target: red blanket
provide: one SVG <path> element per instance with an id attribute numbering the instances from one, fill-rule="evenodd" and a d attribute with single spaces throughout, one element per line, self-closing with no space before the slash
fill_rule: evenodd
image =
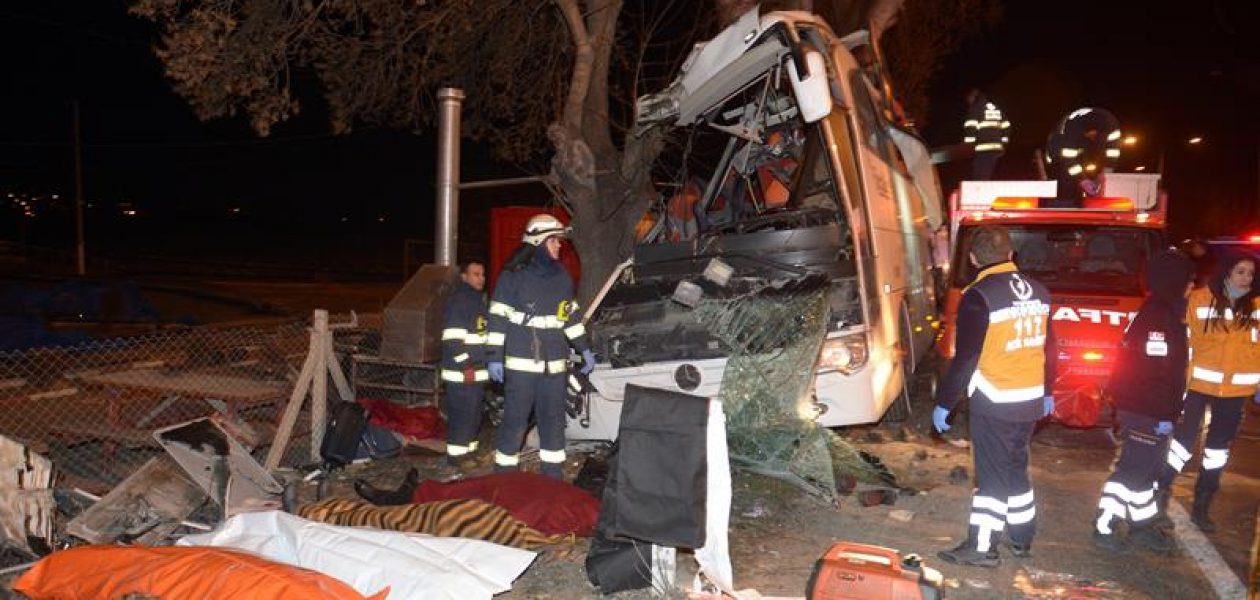
<path id="1" fill-rule="evenodd" d="M 420 407 L 407 407 L 396 404 L 388 400 L 362 398 L 357 401 L 369 411 L 369 424 L 385 428 L 400 434 L 418 439 L 446 439 L 446 425 L 438 409 L 430 406 Z"/>
<path id="2" fill-rule="evenodd" d="M 559 480 L 529 472 L 508 472 L 443 483 L 430 480 L 422 482 L 415 491 L 412 500 L 415 504 L 461 498 L 479 499 L 505 508 L 512 516 L 544 534 L 573 534 L 587 538 L 593 533 L 600 509 L 600 502 L 584 490 Z"/>

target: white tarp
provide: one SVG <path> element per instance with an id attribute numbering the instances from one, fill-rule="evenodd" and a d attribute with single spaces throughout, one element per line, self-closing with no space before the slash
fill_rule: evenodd
<path id="1" fill-rule="evenodd" d="M 317 571 L 343 581 L 364 595 L 372 595 L 389 586 L 389 600 L 454 600 L 489 599 L 495 594 L 510 590 L 512 582 L 534 561 L 536 553 L 478 540 L 440 537 L 372 529 L 337 526 L 311 521 L 278 511 L 237 514 L 211 533 L 185 536 L 178 545 L 226 547 L 253 552 L 271 560 Z"/>

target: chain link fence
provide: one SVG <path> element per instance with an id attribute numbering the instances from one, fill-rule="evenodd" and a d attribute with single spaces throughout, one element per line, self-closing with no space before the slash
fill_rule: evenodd
<path id="1" fill-rule="evenodd" d="M 60 473 L 62 485 L 98 492 L 111 488 L 161 451 L 152 431 L 219 412 L 245 425 L 256 458 L 262 463 L 298 377 L 310 343 L 309 320 L 269 325 L 172 329 L 133 337 L 100 340 L 77 346 L 0 353 L 0 432 L 51 459 Z M 348 378 L 352 374 L 352 355 L 375 355 L 379 344 L 380 317 L 376 315 L 360 318 L 358 325 L 334 330 L 334 354 Z M 311 462 L 309 440 L 310 414 L 307 400 L 281 464 L 293 467 Z M 335 385 L 328 385 L 328 402 L 339 400 Z M 333 323 L 349 321 L 344 317 L 333 317 Z"/>

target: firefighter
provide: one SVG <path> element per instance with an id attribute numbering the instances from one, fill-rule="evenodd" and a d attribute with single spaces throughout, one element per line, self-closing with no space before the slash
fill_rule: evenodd
<path id="1" fill-rule="evenodd" d="M 1012 554 L 1019 558 L 1030 557 L 1035 528 L 1035 502 L 1028 471 L 1029 445 L 1035 423 L 1050 412 L 1053 403 L 1044 386 L 1052 360 L 1046 360 L 1050 299 L 1047 289 L 1039 282 L 1019 272 L 1014 264 L 1011 240 L 1006 230 L 996 226 L 978 227 L 971 240 L 970 261 L 979 271 L 974 281 L 964 290 L 956 318 L 956 353 L 938 393 L 932 419 L 938 433 L 951 429 L 947 419 L 965 388 L 970 398 L 970 432 L 973 440 L 976 489 L 972 498 L 967 539 L 955 548 L 938 554 L 945 561 L 964 565 L 994 567 L 1001 563 L 996 545 L 1003 530 L 1007 528 Z"/>
<path id="2" fill-rule="evenodd" d="M 967 94 L 968 108 L 964 125 L 964 143 L 971 145 L 974 152 L 970 179 L 980 181 L 991 179 L 993 172 L 1009 141 L 1010 122 L 1006 120 L 1001 110 L 978 89 L 972 89 Z"/>
<path id="3" fill-rule="evenodd" d="M 1120 142 L 1122 135 L 1118 121 L 1110 112 L 1100 108 L 1087 107 L 1076 110 L 1064 117 L 1049 136 L 1045 158 L 1053 175 L 1058 180 L 1058 195 L 1053 203 L 1055 208 L 1079 208 L 1082 204 L 1082 196 L 1095 197 L 1101 195 L 1106 172 L 1113 171 L 1120 157 Z"/>
<path id="4" fill-rule="evenodd" d="M 484 348 L 488 331 L 486 303 L 483 294 L 485 283 L 485 269 L 483 263 L 472 261 L 465 263 L 460 272 L 460 281 L 445 305 L 443 314 L 441 378 L 444 383 L 446 394 L 445 406 L 448 420 L 447 461 L 453 466 L 463 457 L 477 450 L 485 382 L 489 379 L 485 364 Z"/>
<path id="5" fill-rule="evenodd" d="M 563 477 L 562 467 L 566 457 L 564 436 L 569 345 L 582 353 L 584 375 L 594 369 L 595 357 L 589 346 L 571 278 L 559 261 L 562 240 L 570 231 L 553 216 L 544 214 L 530 218 L 523 236 L 523 244 L 500 275 L 489 310 L 490 324 L 487 342 L 488 368 L 491 379 L 505 384 L 504 419 L 497 432 L 495 462 L 497 470 L 517 470 L 519 463 L 519 454 L 531 413 L 535 414 L 541 445 L 539 454 L 542 474 L 559 479 Z"/>
<path id="6" fill-rule="evenodd" d="M 1249 254 L 1229 254 L 1223 257 L 1217 272 L 1206 286 L 1193 290 L 1185 314 L 1189 332 L 1190 374 L 1183 415 L 1175 429 L 1159 484 L 1159 505 L 1165 508 L 1170 498 L 1173 480 L 1190 459 L 1206 410 L 1210 408 L 1211 418 L 1204 444 L 1203 457 L 1195 488 L 1191 519 L 1203 532 L 1213 532 L 1217 528 L 1208 515 L 1211 501 L 1220 484 L 1221 475 L 1228 461 L 1231 444 L 1241 423 L 1246 403 L 1256 395 L 1260 377 L 1260 299 L 1253 285 L 1257 259 Z"/>
<path id="7" fill-rule="evenodd" d="M 1194 284 L 1195 266 L 1181 251 L 1169 250 L 1151 257 L 1147 265 L 1146 280 L 1150 294 L 1125 331 L 1118 360 L 1107 390 L 1114 401 L 1124 441 L 1112 473 L 1103 486 L 1095 523 L 1094 544 L 1118 553 L 1131 543 L 1165 554 L 1175 548 L 1174 540 L 1155 526 L 1158 509 L 1155 496 L 1156 480 L 1167 452 L 1169 437 L 1182 410 L 1188 352 L 1186 327 L 1183 321 L 1186 299 Z M 1128 537 L 1121 538 L 1116 526 L 1122 522 L 1128 523 Z"/>

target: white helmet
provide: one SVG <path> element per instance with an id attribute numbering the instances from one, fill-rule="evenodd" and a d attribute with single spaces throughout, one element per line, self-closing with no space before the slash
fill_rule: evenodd
<path id="1" fill-rule="evenodd" d="M 554 216 L 547 214 L 541 214 L 530 218 L 521 241 L 531 245 L 537 246 L 543 243 L 550 236 L 567 236 L 570 230 Z"/>

